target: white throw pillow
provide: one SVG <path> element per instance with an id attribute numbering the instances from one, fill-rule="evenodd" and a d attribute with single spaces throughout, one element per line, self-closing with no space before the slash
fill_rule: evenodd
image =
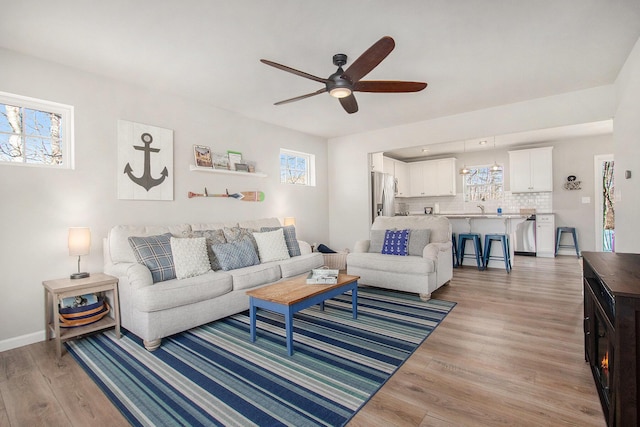
<path id="1" fill-rule="evenodd" d="M 192 238 L 179 238 L 171 237 L 170 243 L 174 261 L 177 280 L 201 275 L 211 271 L 211 267 L 206 247 L 206 237 Z"/>
<path id="2" fill-rule="evenodd" d="M 282 229 L 277 229 L 279 230 L 258 233 L 254 231 L 253 235 L 257 243 L 260 260 L 263 263 L 280 260 L 289 259 L 290 257 Z"/>

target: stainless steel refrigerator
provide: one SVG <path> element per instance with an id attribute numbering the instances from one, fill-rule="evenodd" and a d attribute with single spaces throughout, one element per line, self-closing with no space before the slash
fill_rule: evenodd
<path id="1" fill-rule="evenodd" d="M 379 172 L 371 172 L 372 205 L 372 222 L 378 216 L 395 216 L 395 206 L 394 208 L 396 187 L 395 179 L 392 175 Z"/>

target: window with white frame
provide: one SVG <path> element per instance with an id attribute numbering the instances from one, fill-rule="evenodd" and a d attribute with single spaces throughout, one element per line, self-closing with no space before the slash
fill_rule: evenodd
<path id="1" fill-rule="evenodd" d="M 494 171 L 490 166 L 469 166 L 470 174 L 463 175 L 464 201 L 473 201 L 502 200 L 504 188 L 503 173 L 503 168 Z"/>
<path id="2" fill-rule="evenodd" d="M 281 183 L 302 185 L 315 186 L 315 155 L 284 149 L 280 149 L 280 177 Z"/>
<path id="3" fill-rule="evenodd" d="M 68 169 L 73 167 L 73 107 L 66 105 L 12 94 L 0 92 L 0 164 L 13 164 L 43 166 Z"/>

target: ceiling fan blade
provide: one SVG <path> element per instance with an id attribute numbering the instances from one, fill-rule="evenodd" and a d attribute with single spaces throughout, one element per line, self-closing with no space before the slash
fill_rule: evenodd
<path id="1" fill-rule="evenodd" d="M 384 92 L 389 93 L 412 92 L 417 92 L 427 88 L 427 83 L 421 82 L 395 81 L 360 81 L 354 84 L 353 89 L 354 91 L 365 92 Z"/>
<path id="2" fill-rule="evenodd" d="M 339 100 L 341 104 L 347 113 L 352 114 L 358 111 L 358 105 L 354 95 L 352 94 L 348 96 L 343 98 L 339 98 Z"/>
<path id="3" fill-rule="evenodd" d="M 345 71 L 344 75 L 348 76 L 352 83 L 356 83 L 363 77 L 376 67 L 381 62 L 385 59 L 394 48 L 395 44 L 394 40 L 389 36 L 385 36 L 375 43 L 353 62 L 349 68 Z"/>
<path id="4" fill-rule="evenodd" d="M 267 65 L 269 65 L 278 69 L 289 72 L 296 75 L 309 79 L 322 83 L 327 83 L 328 79 L 318 77 L 292 68 L 284 65 L 280 64 L 264 59 L 260 59 L 261 62 Z"/>
<path id="5" fill-rule="evenodd" d="M 323 93 L 327 91 L 326 87 L 315 92 L 303 95 L 289 99 L 277 102 L 273 105 L 280 105 L 288 103 L 293 102 L 307 98 Z"/>

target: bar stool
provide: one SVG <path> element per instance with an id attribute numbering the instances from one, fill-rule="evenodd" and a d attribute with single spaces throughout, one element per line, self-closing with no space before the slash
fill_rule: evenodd
<path id="1" fill-rule="evenodd" d="M 459 261 L 458 259 L 459 257 L 455 233 L 452 233 L 452 252 L 453 268 L 455 268 L 459 266 Z"/>
<path id="2" fill-rule="evenodd" d="M 555 254 L 557 257 L 559 248 L 574 248 L 576 252 L 577 257 L 580 258 L 579 248 L 578 244 L 576 231 L 575 227 L 557 227 L 556 240 L 556 247 Z M 573 240 L 573 245 L 561 245 L 560 243 L 563 232 L 571 233 Z"/>
<path id="3" fill-rule="evenodd" d="M 511 269 L 511 262 L 510 255 L 509 242 L 508 235 L 504 234 L 487 234 L 485 236 L 484 251 L 485 249 L 484 258 L 484 264 L 487 269 L 489 260 L 492 259 L 504 260 L 505 266 L 507 273 L 509 273 Z M 500 241 L 501 243 L 503 253 L 502 256 L 491 256 L 491 245 L 492 241 Z"/>
<path id="4" fill-rule="evenodd" d="M 476 260 L 479 271 L 484 269 L 481 241 L 479 233 L 461 233 L 458 237 L 458 263 L 461 268 L 465 257 L 475 256 Z M 465 245 L 467 240 L 471 240 L 474 245 L 474 255 L 465 255 Z"/>

